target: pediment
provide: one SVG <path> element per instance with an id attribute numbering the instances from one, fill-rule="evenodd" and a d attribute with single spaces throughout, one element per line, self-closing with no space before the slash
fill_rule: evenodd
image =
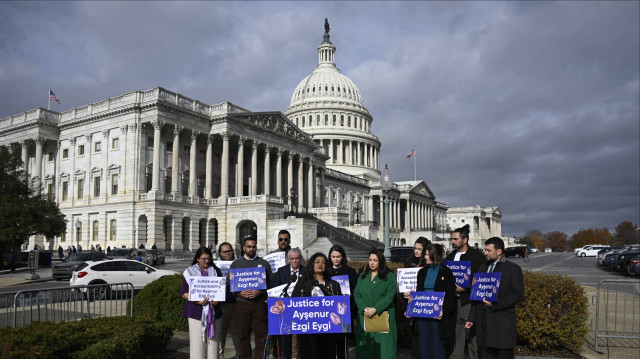
<path id="1" fill-rule="evenodd" d="M 428 186 L 422 179 L 418 184 L 413 187 L 410 192 L 413 193 L 433 199 L 435 199 L 435 197 L 433 193 Z"/>

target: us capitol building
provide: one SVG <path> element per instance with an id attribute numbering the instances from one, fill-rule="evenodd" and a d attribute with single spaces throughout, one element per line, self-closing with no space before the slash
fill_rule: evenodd
<path id="1" fill-rule="evenodd" d="M 210 105 L 160 87 L 144 91 L 135 91 L 63 112 L 57 112 L 39 108 L 0 120 L 0 144 L 19 152 L 33 184 L 56 201 L 67 220 L 67 234 L 54 238 L 31 237 L 29 245 L 52 249 L 80 244 L 86 249 L 99 243 L 102 248 L 152 246 L 168 251 L 192 251 L 203 245 L 227 240 L 237 249 L 247 235 L 257 236 L 260 255 L 277 248 L 277 232 L 284 228 L 292 233 L 292 247 L 308 248 L 318 239 L 339 235 L 350 240 L 383 240 L 383 215 L 380 154 L 381 142 L 371 131 L 373 118 L 366 108 L 356 85 L 335 66 L 335 48 L 330 40 L 328 23 L 322 40 L 318 48 L 318 66 L 293 90 L 290 105 L 285 112 L 254 112 L 228 102 Z M 434 240 L 447 238 L 447 206 L 439 202 L 424 180 L 395 182 L 390 192 L 391 245 L 411 245 L 419 235 Z M 498 223 L 488 235 L 499 235 L 501 214 L 491 219 Z"/>

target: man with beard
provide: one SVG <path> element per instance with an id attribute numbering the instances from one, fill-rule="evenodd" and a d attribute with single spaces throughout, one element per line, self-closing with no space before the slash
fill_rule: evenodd
<path id="1" fill-rule="evenodd" d="M 516 319 L 515 306 L 524 299 L 524 282 L 522 270 L 519 266 L 503 257 L 504 241 L 498 237 L 493 237 L 485 242 L 485 254 L 487 261 L 479 267 L 478 272 L 497 272 L 501 273 L 500 283 L 497 302 L 490 302 L 485 299 L 481 302 L 474 302 L 466 326 L 469 330 L 475 324 L 478 338 L 478 347 L 480 354 L 480 358 L 487 359 L 497 358 L 502 359 L 514 359 L 514 348 L 516 344 Z"/>
<path id="2" fill-rule="evenodd" d="M 234 348 L 236 353 L 235 358 L 239 355 L 239 347 L 240 341 L 238 335 L 237 323 L 235 309 L 236 311 L 236 301 L 235 296 L 231 295 L 227 291 L 227 299 L 221 306 L 223 315 L 221 322 L 221 336 L 219 350 L 220 354 L 220 358 L 224 358 L 224 350 L 226 342 L 227 333 L 230 333 L 233 343 Z M 218 250 L 219 256 L 219 260 L 224 261 L 232 261 L 236 258 L 233 249 L 230 243 L 225 242 L 220 244 Z"/>
<path id="3" fill-rule="evenodd" d="M 468 345 L 469 359 L 478 359 L 475 328 L 466 329 L 465 325 L 468 319 L 472 304 L 469 299 L 470 293 L 470 288 L 462 288 L 456 284 L 456 304 L 457 308 L 455 334 L 455 340 L 452 352 L 450 352 L 449 359 L 460 359 L 464 358 L 465 348 L 465 343 Z M 471 261 L 471 279 L 485 259 L 482 253 L 477 248 L 472 248 L 468 245 L 470 228 L 468 224 L 460 228 L 455 229 L 451 235 L 451 243 L 454 250 L 446 256 L 445 261 Z"/>
<path id="4" fill-rule="evenodd" d="M 266 290 L 250 290 L 252 289 L 234 293 L 236 298 L 236 314 L 239 338 L 240 340 L 239 359 L 252 359 L 251 340 L 251 333 L 253 330 L 255 337 L 255 357 L 258 358 L 263 355 L 265 348 L 266 340 L 268 332 L 267 311 L 267 294 Z M 268 262 L 257 255 L 257 240 L 253 237 L 246 237 L 243 246 L 244 255 L 236 260 L 231 264 L 230 269 L 265 267 L 267 289 L 271 287 L 271 281 L 272 275 L 271 268 Z"/>

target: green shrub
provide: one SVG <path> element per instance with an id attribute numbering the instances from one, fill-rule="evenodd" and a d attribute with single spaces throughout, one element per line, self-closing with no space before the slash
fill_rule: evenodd
<path id="1" fill-rule="evenodd" d="M 137 358 L 162 353 L 166 348 L 172 334 L 171 328 L 161 323 L 144 317 L 105 317 L 63 323 L 37 322 L 22 328 L 6 328 L 0 330 L 0 350 L 3 358 L 105 358 Z"/>
<path id="2" fill-rule="evenodd" d="M 179 295 L 183 277 L 181 273 L 176 275 L 162 277 L 146 285 L 136 296 L 134 300 L 134 316 L 147 316 L 155 320 L 160 321 L 169 326 L 170 328 L 181 331 L 188 331 L 188 324 L 186 318 L 181 318 L 185 300 Z"/>
<path id="3" fill-rule="evenodd" d="M 533 349 L 567 348 L 577 353 L 582 345 L 584 336 L 588 333 L 587 321 L 589 317 L 588 310 L 588 300 L 582 287 L 569 277 L 558 275 L 548 275 L 535 272 L 524 271 L 525 283 L 525 300 L 516 307 L 517 325 L 517 335 L 519 343 Z"/>

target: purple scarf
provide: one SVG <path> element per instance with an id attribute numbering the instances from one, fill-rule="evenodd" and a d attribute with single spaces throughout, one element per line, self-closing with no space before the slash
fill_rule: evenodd
<path id="1" fill-rule="evenodd" d="M 208 304 L 205 304 L 210 307 L 209 308 L 207 312 L 206 321 L 206 338 L 211 339 L 212 339 L 215 333 L 215 329 L 214 322 L 213 313 L 215 310 L 213 307 Z M 200 268 L 202 276 L 209 276 L 208 272 L 206 269 Z"/>

